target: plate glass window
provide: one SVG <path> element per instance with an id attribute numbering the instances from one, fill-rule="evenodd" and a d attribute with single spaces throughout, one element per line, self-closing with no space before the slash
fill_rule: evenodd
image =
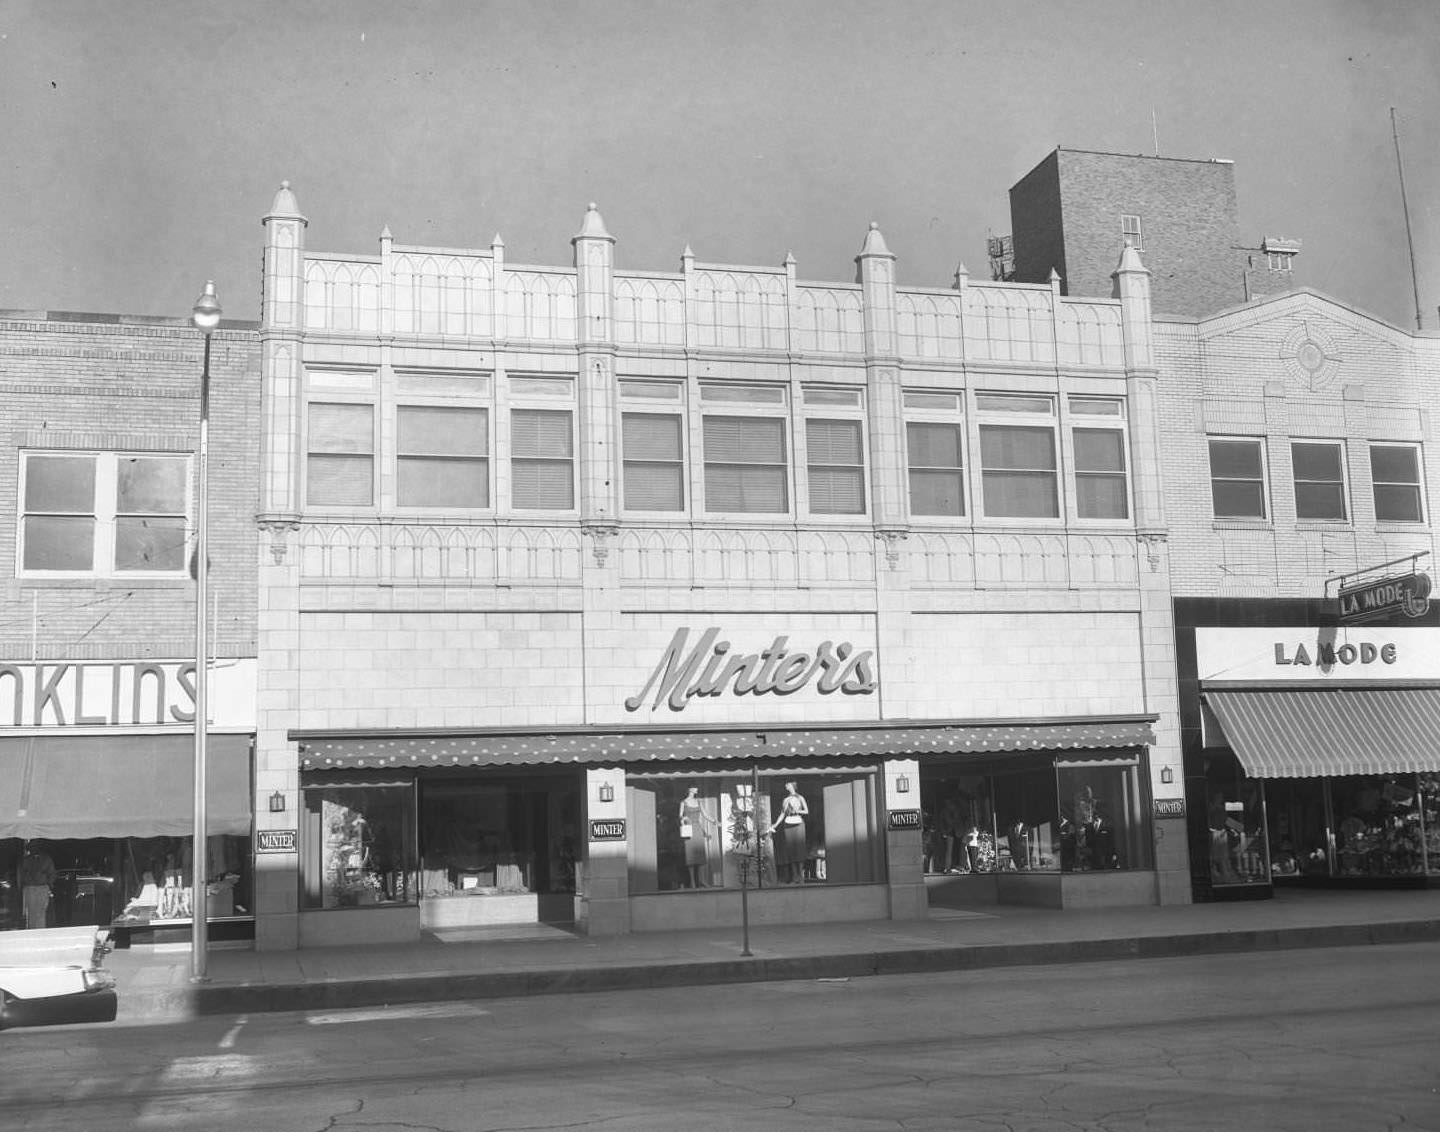
<path id="1" fill-rule="evenodd" d="M 811 513 L 818 514 L 863 514 L 865 509 L 863 450 L 860 421 L 811 419 L 806 422 L 807 465 Z"/>
<path id="2" fill-rule="evenodd" d="M 551 509 L 571 509 L 574 505 L 574 472 L 572 414 L 567 410 L 514 409 L 511 413 L 512 453 L 512 505 L 516 508 Z"/>
<path id="3" fill-rule="evenodd" d="M 312 402 L 309 407 L 308 424 L 307 501 L 310 506 L 372 506 L 374 491 L 374 441 L 373 408 L 367 404 Z"/>
<path id="4" fill-rule="evenodd" d="M 1371 444 L 1370 457 L 1376 520 L 1382 522 L 1408 522 L 1417 523 L 1423 521 L 1418 449 L 1410 445 Z"/>
<path id="5" fill-rule="evenodd" d="M 488 421 L 486 409 L 446 407 L 400 406 L 398 410 L 397 496 L 399 506 L 463 509 L 483 508 L 489 505 Z"/>
<path id="6" fill-rule="evenodd" d="M 1261 442 L 1257 439 L 1209 439 L 1209 451 L 1214 515 L 1218 518 L 1253 518 L 1262 519 L 1266 517 Z"/>
<path id="7" fill-rule="evenodd" d="M 1347 517 L 1346 510 L 1343 466 L 1340 444 L 1325 442 L 1293 442 L 1291 449 L 1297 519 L 1344 521 Z"/>

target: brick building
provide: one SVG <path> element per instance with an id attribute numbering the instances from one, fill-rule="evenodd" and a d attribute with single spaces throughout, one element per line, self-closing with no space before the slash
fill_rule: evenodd
<path id="1" fill-rule="evenodd" d="M 283 187 L 265 221 L 257 796 L 287 800 L 257 815 L 257 947 L 287 948 L 347 940 L 401 939 L 512 920 L 578 922 L 590 933 L 739 924 L 743 890 L 759 922 L 924 916 L 928 901 L 1027 901 L 1062 907 L 1189 900 L 1179 819 L 1152 818 L 1152 793 L 1179 795 L 1168 571 L 1157 471 L 1148 279 L 1133 257 L 1117 274 L 1118 299 L 1066 300 L 1055 287 L 958 281 L 955 289 L 902 287 L 878 227 L 866 234 L 853 283 L 803 282 L 792 258 L 773 268 L 700 263 L 687 248 L 676 270 L 619 270 L 614 241 L 592 205 L 563 267 L 511 265 L 500 240 L 474 251 L 403 246 L 386 229 L 374 254 L 312 252 L 294 193 Z"/>
<path id="2" fill-rule="evenodd" d="M 5 615 L 0 626 L 0 868 L 6 896 L 19 893 L 17 871 L 27 845 L 42 847 L 54 866 L 53 900 L 31 908 L 31 926 L 106 923 L 136 902 L 128 921 L 139 930 L 188 927 L 193 790 L 194 586 L 188 570 L 194 535 L 194 481 L 202 339 L 186 320 L 0 310 L 0 372 L 9 429 L 0 459 L 0 503 L 14 519 L 0 530 Z M 210 542 L 213 643 L 210 815 L 213 904 L 218 934 L 248 935 L 256 602 L 254 501 L 258 470 L 258 338 L 253 325 L 227 323 L 213 335 Z M 0 927 L 25 927 L 25 909 L 15 898 L 0 906 Z"/>
<path id="3" fill-rule="evenodd" d="M 1169 521 L 1193 884 L 1197 898 L 1266 896 L 1275 884 L 1422 884 L 1440 873 L 1440 618 L 1422 597 L 1434 564 L 1434 517 L 1440 501 L 1440 457 L 1433 434 L 1440 387 L 1440 338 L 1408 333 L 1322 295 L 1300 290 L 1196 321 L 1156 321 L 1155 334 L 1166 507 Z"/>
<path id="4" fill-rule="evenodd" d="M 1191 160 L 1057 148 L 1010 189 L 1015 281 L 1041 283 L 1057 271 L 1063 295 L 1102 297 L 1111 294 L 1111 273 L 1122 248 L 1133 245 L 1152 274 L 1152 302 L 1157 315 L 1204 317 L 1263 295 L 1294 288 L 1298 241 L 1269 237 L 1252 246 L 1242 246 L 1238 222 L 1233 162 L 1219 159 Z"/>

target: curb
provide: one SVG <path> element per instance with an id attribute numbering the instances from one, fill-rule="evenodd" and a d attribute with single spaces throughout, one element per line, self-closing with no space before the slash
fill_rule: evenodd
<path id="1" fill-rule="evenodd" d="M 1097 961 L 1169 958 L 1228 953 L 1431 942 L 1440 941 L 1440 919 L 1365 924 L 1263 929 L 1013 944 L 957 945 L 912 949 L 786 957 L 640 963 L 588 968 L 560 967 L 487 973 L 394 975 L 372 978 L 258 984 L 215 984 L 178 988 L 121 998 L 123 1021 L 179 1021 L 202 1016 L 345 1008 L 546 995 L 827 978 L 852 978 Z"/>

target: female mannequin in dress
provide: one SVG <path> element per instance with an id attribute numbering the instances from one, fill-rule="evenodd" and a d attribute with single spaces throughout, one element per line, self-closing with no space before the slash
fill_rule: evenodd
<path id="1" fill-rule="evenodd" d="M 683 841 L 689 885 L 692 888 L 709 887 L 702 875 L 708 868 L 708 843 L 711 839 L 710 826 L 715 823 L 705 814 L 697 787 L 691 786 L 679 806 L 680 835 Z"/>
<path id="2" fill-rule="evenodd" d="M 798 792 L 797 782 L 791 781 L 785 783 L 786 794 L 780 806 L 780 815 L 770 828 L 771 835 L 781 830 L 781 836 L 775 848 L 776 863 L 783 867 L 782 878 L 783 883 L 799 883 L 803 882 L 807 840 L 805 818 L 808 813 L 808 806 L 804 798 Z"/>

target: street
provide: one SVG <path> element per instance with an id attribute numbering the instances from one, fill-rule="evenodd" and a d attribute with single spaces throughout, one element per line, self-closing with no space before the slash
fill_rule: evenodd
<path id="1" fill-rule="evenodd" d="M 205 1019 L 182 1025 L 84 1027 L 0 1033 L 0 1122 L 9 1130 L 343 1130 L 438 1129 L 468 1132 L 517 1129 L 704 1130 L 721 1129 L 1096 1130 L 1301 1130 L 1440 1129 L 1440 945 L 1416 944 L 986 970 L 972 973 L 760 984 Z"/>

